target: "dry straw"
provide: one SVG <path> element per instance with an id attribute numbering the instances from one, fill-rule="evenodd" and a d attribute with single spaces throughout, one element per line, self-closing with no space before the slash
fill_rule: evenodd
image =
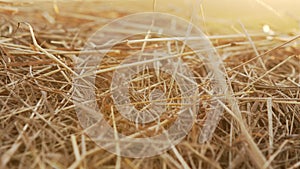
<path id="1" fill-rule="evenodd" d="M 131 168 L 286 168 L 297 169 L 300 165 L 300 76 L 299 37 L 294 34 L 284 37 L 279 31 L 274 35 L 258 33 L 248 33 L 247 29 L 241 24 L 241 29 L 244 34 L 216 35 L 209 36 L 224 62 L 224 68 L 229 86 L 229 92 L 224 96 L 217 96 L 227 101 L 221 103 L 225 111 L 210 141 L 199 145 L 198 138 L 210 108 L 209 103 L 212 97 L 209 76 L 203 67 L 203 61 L 191 57 L 193 52 L 186 50 L 182 57 L 193 71 L 199 87 L 201 103 L 200 112 L 192 129 L 185 139 L 169 151 L 154 157 L 143 159 L 134 159 L 116 156 L 100 148 L 84 134 L 78 121 L 72 100 L 72 77 L 77 74 L 73 71 L 74 62 L 87 39 L 95 30 L 112 19 L 127 14 L 119 11 L 108 11 L 101 13 L 89 11 L 76 10 L 81 2 L 73 3 L 69 10 L 60 11 L 56 3 L 41 2 L 41 8 L 37 8 L 36 4 L 29 2 L 20 3 L 0 2 L 0 29 L 0 164 L 0 168 Z M 161 130 L 152 125 L 140 126 L 143 132 L 137 134 L 134 125 L 123 121 L 113 107 L 107 91 L 111 77 L 111 72 L 125 57 L 119 53 L 121 49 L 133 47 L 146 41 L 151 45 L 161 45 L 173 40 L 172 37 L 163 37 L 151 42 L 151 39 L 137 39 L 122 43 L 110 52 L 114 59 L 107 59 L 101 66 L 98 77 L 104 82 L 98 87 L 97 96 L 107 119 L 116 130 L 136 137 L 152 135 Z M 165 101 L 171 106 L 167 115 L 162 117 L 161 125 L 166 128 L 172 120 L 171 116 L 181 98 L 176 95 L 178 91 L 175 84 Z M 134 84 L 139 89 L 147 88 L 142 84 L 147 84 L 168 88 L 168 84 L 156 79 L 158 81 L 146 82 L 152 75 L 150 70 L 142 73 Z M 139 96 L 133 96 L 134 105 L 143 105 L 148 104 Z M 50 4 L 51 8 L 46 6 Z"/>

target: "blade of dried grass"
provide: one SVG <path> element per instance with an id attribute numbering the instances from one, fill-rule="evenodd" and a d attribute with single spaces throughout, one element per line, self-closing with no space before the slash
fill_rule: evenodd
<path id="1" fill-rule="evenodd" d="M 68 66 L 60 60 L 53 55 L 48 52 L 46 51 L 48 50 L 43 49 L 37 42 L 34 34 L 32 26 L 28 23 L 24 22 L 22 22 L 28 26 L 30 31 L 33 42 L 35 47 L 38 49 L 51 59 L 52 59 L 57 63 L 71 72 L 73 75 L 78 76 L 76 72 L 75 72 Z"/>
<path id="2" fill-rule="evenodd" d="M 269 138 L 269 153 L 270 155 L 273 151 L 274 134 L 273 133 L 273 122 L 272 118 L 273 114 L 272 107 L 272 98 L 268 98 L 267 101 L 268 118 Z"/>
<path id="3" fill-rule="evenodd" d="M 186 169 L 190 169 L 190 168 L 184 159 L 180 154 L 175 146 L 172 146 L 171 148 L 175 155 L 182 165 L 183 168 Z"/>
<path id="4" fill-rule="evenodd" d="M 114 134 L 115 140 L 114 140 L 115 142 L 117 157 L 115 168 L 116 169 L 120 169 L 121 167 L 121 151 L 119 142 L 119 138 L 117 128 L 116 123 L 113 106 L 111 106 L 111 114 L 113 125 Z"/>
<path id="5" fill-rule="evenodd" d="M 76 137 L 73 133 L 71 136 L 71 139 L 73 150 L 75 157 L 76 161 L 78 161 L 79 162 L 81 157 L 80 154 L 78 145 L 76 139 Z M 80 168 L 82 168 L 81 166 Z"/>

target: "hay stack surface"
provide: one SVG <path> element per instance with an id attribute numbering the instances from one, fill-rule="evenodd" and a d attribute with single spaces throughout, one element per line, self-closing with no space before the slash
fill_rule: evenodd
<path id="1" fill-rule="evenodd" d="M 225 111 L 209 143 L 199 144 L 198 139 L 208 107 L 201 105 L 198 119 L 190 132 L 184 140 L 176 146 L 176 151 L 172 150 L 151 158 L 137 159 L 118 157 L 100 148 L 90 138 L 85 135 L 78 121 L 71 96 L 72 90 L 72 73 L 74 65 L 74 59 L 78 56 L 89 36 L 99 28 L 113 19 L 129 14 L 134 11 L 127 11 L 120 8 L 107 8 L 99 2 L 86 2 L 76 1 L 72 3 L 41 2 L 37 3 L 29 1 L 19 2 L 5 2 L 0 2 L 0 153 L 0 168 L 133 168 L 272 168 L 299 168 L 300 164 L 300 47 L 298 38 L 295 33 L 286 34 L 277 32 L 273 35 L 265 34 L 259 30 L 249 32 L 241 25 L 242 34 L 234 35 L 215 35 L 208 25 L 207 31 L 212 42 L 219 52 L 224 64 L 228 78 L 228 82 L 232 87 L 234 94 L 235 102 L 225 102 L 229 110 Z M 100 75 L 107 79 L 102 85 L 98 86 L 99 101 L 105 99 L 106 95 L 102 95 L 109 86 L 110 73 Z M 134 126 L 120 122 L 119 130 L 126 128 L 125 132 L 132 134 Z M 189 66 L 196 72 L 202 72 L 199 62 L 191 60 Z M 109 67 L 115 64 L 120 64 L 123 56 L 116 55 L 114 63 L 102 65 Z M 199 79 L 199 88 L 209 88 L 208 81 Z M 201 96 L 203 103 L 210 100 L 210 95 L 204 92 Z M 237 103 L 240 115 L 235 117 L 233 106 L 231 105 Z M 141 106 L 141 95 L 131 99 Z M 143 82 L 135 82 L 139 90 L 145 87 Z M 111 106 L 101 106 L 103 110 L 109 112 Z M 175 98 L 177 90 L 173 89 L 171 97 Z M 154 85 L 156 81 L 152 80 L 148 85 Z M 154 75 L 149 72 L 140 76 Z M 106 119 L 111 121 L 110 116 L 106 115 Z M 92 10 L 94 6 L 98 6 L 97 10 Z M 121 44 L 118 48 L 127 48 Z M 107 105 L 112 104 L 108 98 Z M 177 105 L 175 100 L 172 104 Z"/>

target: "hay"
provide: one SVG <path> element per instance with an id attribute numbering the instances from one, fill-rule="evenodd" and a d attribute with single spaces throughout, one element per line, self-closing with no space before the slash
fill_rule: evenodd
<path id="1" fill-rule="evenodd" d="M 201 92 L 200 98 L 203 102 L 200 106 L 200 111 L 195 124 L 185 139 L 166 153 L 150 158 L 138 159 L 119 157 L 100 148 L 90 138 L 85 135 L 78 121 L 72 100 L 72 77 L 77 74 L 73 71 L 74 61 L 78 56 L 89 36 L 100 27 L 114 18 L 118 18 L 127 14 L 123 11 L 108 9 L 104 12 L 99 12 L 91 10 L 87 11 L 80 8 L 80 2 L 71 3 L 69 8 L 61 8 L 55 3 L 40 2 L 39 6 L 29 1 L 21 3 L 2 2 L 0 20 L 0 156 L 0 168 L 255 168 L 299 168 L 300 154 L 300 64 L 298 36 L 294 34 L 286 35 L 277 31 L 274 35 L 258 32 L 249 34 L 243 24 L 241 27 L 245 34 L 221 35 L 215 35 L 211 31 L 209 37 L 223 59 L 226 72 L 233 93 L 227 97 L 229 101 L 223 104 L 225 111 L 210 141 L 199 145 L 199 138 L 209 107 L 204 105 L 212 99 L 209 93 L 211 83 L 201 61 L 182 56 L 194 73 Z M 131 100 L 136 107 L 142 108 L 149 103 L 142 97 L 150 97 L 151 89 L 144 86 L 152 86 L 169 89 L 169 96 L 163 100 L 168 104 L 167 113 L 162 116 L 160 127 L 153 124 L 138 126 L 133 125 L 121 119 L 120 114 L 115 112 L 112 107 L 113 102 L 107 93 L 111 80 L 111 72 L 124 58 L 128 53 L 140 50 L 139 46 L 143 46 L 143 50 L 155 46 L 165 45 L 169 37 L 164 37 L 157 43 L 146 39 L 132 40 L 130 46 L 126 43 L 115 46 L 111 53 L 115 60 L 105 58 L 97 77 L 102 83 L 97 86 L 97 96 L 106 120 L 118 131 L 134 137 L 145 137 L 157 134 L 170 125 L 176 118 L 174 114 L 182 98 L 178 97 L 178 87 L 170 81 L 161 81 L 170 77 L 162 73 L 158 78 L 153 78 L 156 72 L 149 70 L 137 75 L 135 82 L 131 84 L 135 90 L 147 90 L 149 95 L 132 95 Z M 127 49 L 127 53 L 117 53 L 122 49 Z M 136 134 L 136 127 L 144 132 Z M 175 46 L 176 42 L 169 44 L 171 49 Z M 186 48 L 184 52 L 190 54 L 190 49 Z M 90 6 L 98 2 L 88 2 Z M 140 45 L 148 41 L 147 46 Z"/>

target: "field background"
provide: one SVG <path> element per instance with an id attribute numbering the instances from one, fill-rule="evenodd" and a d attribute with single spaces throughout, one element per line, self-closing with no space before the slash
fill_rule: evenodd
<path id="1" fill-rule="evenodd" d="M 220 1 L 216 0 L 204 0 L 200 1 L 202 5 L 197 7 L 197 1 L 181 0 L 172 2 L 169 0 L 157 0 L 156 2 L 155 11 L 160 12 L 165 12 L 189 19 L 192 14 L 192 8 L 195 6 L 199 16 L 198 21 L 194 24 L 199 24 L 204 30 L 209 29 L 212 34 L 225 33 L 235 33 L 241 30 L 239 21 L 240 22 L 245 25 L 248 30 L 262 31 L 262 26 L 266 24 L 270 26 L 274 31 L 285 32 L 295 32 L 299 31 L 300 23 L 300 1 L 296 0 L 224 0 Z M 28 1 L 14 1 L 16 5 L 23 4 L 22 7 L 29 10 L 33 8 L 42 9 L 53 13 L 53 3 L 57 4 L 58 9 L 62 12 L 66 12 L 71 13 L 72 11 L 81 12 L 86 12 L 87 8 L 94 15 L 98 15 L 104 11 L 116 11 L 114 10 L 123 11 L 126 13 L 147 12 L 153 11 L 153 0 L 103 0 L 97 1 L 93 0 L 67 1 Z"/>

